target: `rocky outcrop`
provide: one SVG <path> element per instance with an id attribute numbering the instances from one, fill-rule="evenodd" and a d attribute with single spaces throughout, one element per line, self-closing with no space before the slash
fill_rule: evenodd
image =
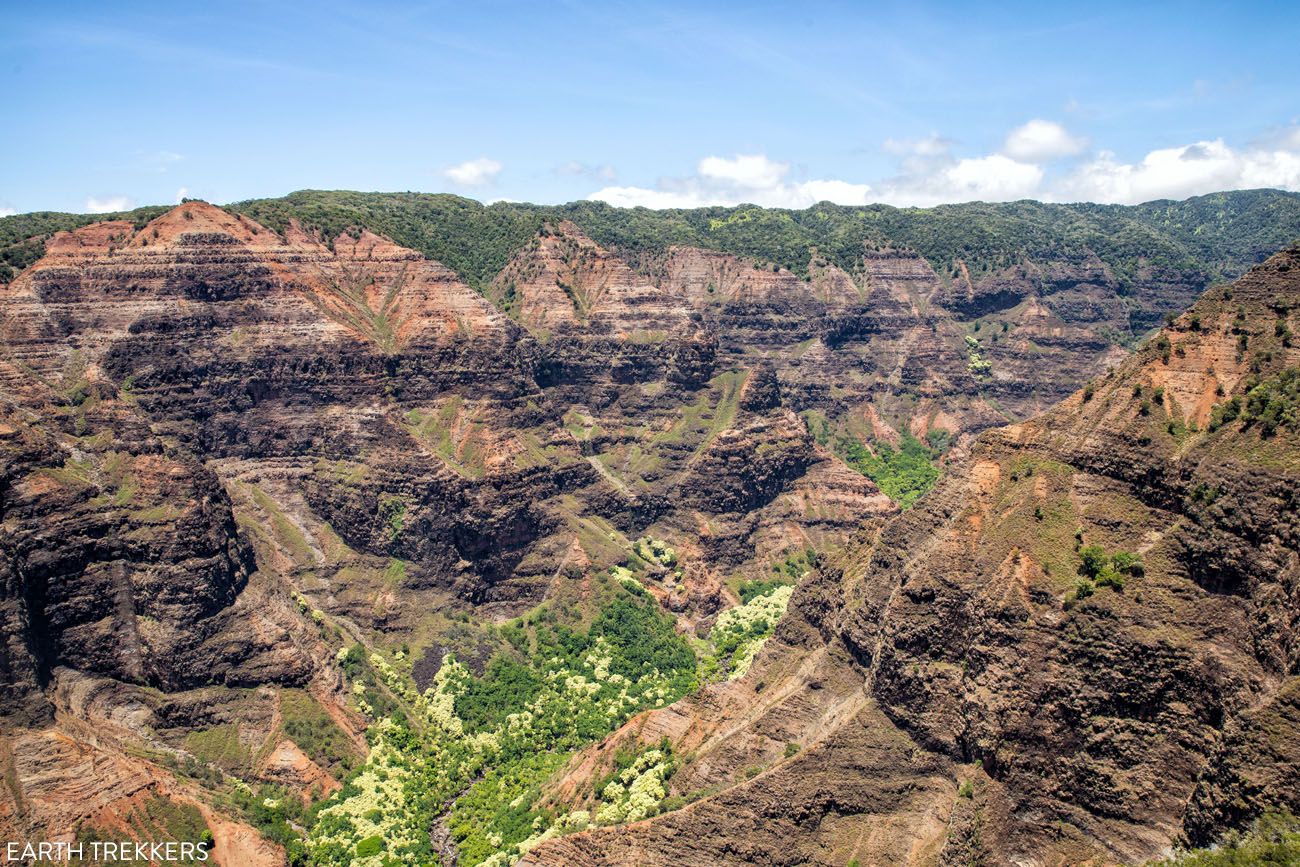
<path id="1" fill-rule="evenodd" d="M 1119 334 L 1138 336 L 1159 325 L 1166 314 L 1176 314 L 1189 306 L 1211 281 L 1206 272 L 1144 263 L 1124 279 L 1093 253 L 1085 253 L 1074 258 L 1044 262 L 1021 261 L 971 282 L 963 264 L 957 263 L 953 281 L 934 296 L 935 302 L 963 319 L 974 320 L 1007 313 L 1030 298 L 1046 304 L 1062 321 L 1072 326 L 1094 329 L 1097 337 L 1108 340 Z"/>

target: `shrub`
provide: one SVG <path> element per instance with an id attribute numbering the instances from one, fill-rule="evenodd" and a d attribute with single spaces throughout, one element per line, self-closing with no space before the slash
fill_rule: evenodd
<path id="1" fill-rule="evenodd" d="M 377 513 L 384 527 L 387 538 L 390 543 L 397 541 L 405 528 L 406 517 L 408 508 L 406 501 L 399 495 L 385 493 L 380 494 L 377 503 Z"/>
<path id="2" fill-rule="evenodd" d="M 1289 813 L 1267 813 L 1255 820 L 1245 832 L 1237 831 L 1229 832 L 1219 845 L 1211 849 L 1200 849 L 1181 853 L 1169 859 L 1153 863 L 1152 867 L 1251 867 L 1267 865 L 1292 865 L 1300 863 L 1300 820 Z"/>
<path id="3" fill-rule="evenodd" d="M 1115 570 L 1122 573 L 1139 577 L 1144 574 L 1144 567 L 1139 555 L 1132 552 L 1121 551 L 1112 556 L 1111 561 Z"/>
<path id="4" fill-rule="evenodd" d="M 1110 567 L 1105 567 L 1095 579 L 1097 587 L 1108 587 L 1118 590 L 1123 590 L 1125 583 L 1125 576 L 1119 572 Z"/>
<path id="5" fill-rule="evenodd" d="M 695 667 L 695 655 L 685 640 L 676 632 L 672 619 L 660 611 L 658 605 L 652 601 L 644 602 L 619 598 L 604 609 L 591 627 L 591 638 L 606 637 L 617 651 L 610 670 L 631 678 L 639 677 L 645 670 L 656 669 L 666 674 L 693 672 Z"/>
<path id="6" fill-rule="evenodd" d="M 1134 553 L 1122 551 L 1110 556 L 1101 545 L 1088 545 L 1080 549 L 1081 564 L 1079 569 L 1080 573 L 1095 581 L 1096 586 L 1122 590 L 1127 576 L 1140 577 L 1144 572 L 1140 557 Z M 1076 598 L 1086 598 L 1086 594 L 1081 596 L 1076 587 Z"/>
<path id="7" fill-rule="evenodd" d="M 1106 566 L 1108 561 L 1104 548 L 1095 544 L 1082 547 L 1079 552 L 1082 562 L 1080 568 L 1080 572 L 1090 578 L 1096 578 Z"/>

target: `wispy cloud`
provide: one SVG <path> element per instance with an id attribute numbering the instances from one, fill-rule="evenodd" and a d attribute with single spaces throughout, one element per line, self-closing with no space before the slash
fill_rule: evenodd
<path id="1" fill-rule="evenodd" d="M 448 168 L 443 171 L 443 175 L 455 184 L 465 187 L 479 187 L 492 183 L 503 169 L 502 163 L 486 157 L 479 157 Z"/>
<path id="2" fill-rule="evenodd" d="M 575 160 L 560 165 L 553 170 L 556 175 L 576 177 L 587 177 L 604 181 L 611 181 L 617 176 L 614 167 L 606 164 L 594 165 Z"/>
<path id="3" fill-rule="evenodd" d="M 158 173 L 165 173 L 185 159 L 181 154 L 165 150 L 153 151 L 155 152 L 141 153 L 140 162 L 147 170 Z"/>
<path id="4" fill-rule="evenodd" d="M 91 196 L 85 200 L 85 209 L 88 213 L 99 214 L 118 212 L 130 209 L 133 204 L 132 200 L 125 196 L 113 196 L 102 198 Z"/>
<path id="5" fill-rule="evenodd" d="M 15 209 L 8 207 L 0 206 L 0 218 L 11 216 L 17 213 Z"/>
<path id="6" fill-rule="evenodd" d="M 302 79 L 322 79 L 339 78 L 339 73 L 330 70 L 289 63 L 275 57 L 222 51 L 202 41 L 155 38 L 127 30 L 102 26 L 78 26 L 74 27 L 56 27 L 45 31 L 46 38 L 93 48 L 109 49 L 146 62 L 162 62 L 194 68 L 234 72 L 244 71 L 273 74 Z"/>

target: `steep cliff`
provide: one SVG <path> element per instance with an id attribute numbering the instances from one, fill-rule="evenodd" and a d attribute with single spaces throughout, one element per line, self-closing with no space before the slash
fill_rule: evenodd
<path id="1" fill-rule="evenodd" d="M 747 677 L 631 722 L 607 744 L 572 761 L 554 796 L 572 800 L 605 771 L 615 745 L 669 742 L 684 759 L 671 784 L 689 805 L 633 826 L 595 830 L 545 843 L 524 858 L 527 864 L 814 863 L 1130 863 L 1157 856 L 1178 841 L 1203 845 L 1271 808 L 1300 809 L 1294 784 L 1300 599 L 1300 543 L 1295 516 L 1300 432 L 1295 387 L 1300 355 L 1291 338 L 1300 306 L 1300 249 L 1292 247 L 1230 286 L 1211 292 L 1129 360 L 1039 418 L 985 433 L 933 494 L 910 512 L 859 531 L 852 545 L 801 584 L 781 627 Z"/>

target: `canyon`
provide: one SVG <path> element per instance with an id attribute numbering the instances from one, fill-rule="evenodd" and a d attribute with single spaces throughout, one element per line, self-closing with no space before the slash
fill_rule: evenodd
<path id="1" fill-rule="evenodd" d="M 1238 251 L 1227 265 L 1189 254 L 1120 261 L 1108 249 L 934 260 L 900 239 L 861 236 L 839 248 L 766 258 L 685 236 L 654 244 L 586 211 L 524 214 L 516 239 L 477 265 L 470 252 L 497 242 L 483 232 L 440 264 L 379 221 L 325 219 L 289 199 L 220 208 L 200 201 L 21 238 L 38 256 L 0 282 L 0 697 L 0 826 L 13 838 L 210 833 L 217 863 L 668 864 L 1120 864 L 1162 857 L 1176 845 L 1205 846 L 1273 809 L 1297 810 L 1300 545 L 1296 395 L 1300 249 Z M 362 809 L 381 797 L 401 798 L 412 828 Z M 535 781 L 517 793 L 499 776 L 519 766 Z M 468 827 L 482 802 L 491 805 L 490 833 Z"/>

